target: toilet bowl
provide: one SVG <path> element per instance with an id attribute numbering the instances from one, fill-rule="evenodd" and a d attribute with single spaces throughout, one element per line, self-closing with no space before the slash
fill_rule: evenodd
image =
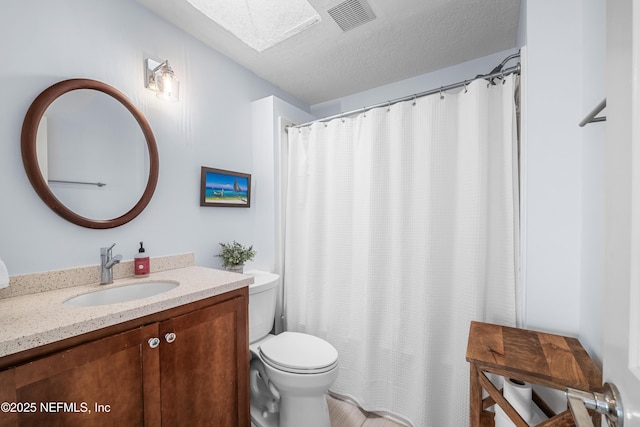
<path id="1" fill-rule="evenodd" d="M 253 270 L 246 273 L 254 276 L 255 283 L 249 287 L 249 320 L 251 364 L 250 368 L 251 410 L 252 423 L 258 427 L 331 427 L 325 395 L 338 376 L 338 354 L 336 349 L 328 342 L 312 335 L 295 332 L 284 332 L 278 335 L 269 334 L 274 321 L 278 275 Z M 270 315 L 270 321 L 264 318 Z"/>

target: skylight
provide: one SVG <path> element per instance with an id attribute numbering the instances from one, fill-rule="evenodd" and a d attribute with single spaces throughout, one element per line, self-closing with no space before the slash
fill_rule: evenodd
<path id="1" fill-rule="evenodd" d="M 320 16 L 312 6 L 305 0 L 186 0 L 194 7 L 256 51 L 261 52 L 309 28 L 320 21 Z"/>

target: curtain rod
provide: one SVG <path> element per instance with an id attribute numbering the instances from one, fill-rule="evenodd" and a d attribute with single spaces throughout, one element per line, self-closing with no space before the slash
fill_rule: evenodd
<path id="1" fill-rule="evenodd" d="M 311 121 L 302 124 L 289 126 L 285 128 L 288 132 L 288 128 L 299 128 L 306 127 L 318 122 L 325 122 L 331 120 L 369 111 L 373 109 L 393 105 L 397 103 L 415 99 L 426 96 L 443 92 L 449 90 L 466 86 L 475 80 L 484 79 L 488 80 L 491 84 L 495 84 L 492 79 L 501 78 L 511 74 L 519 74 L 521 70 L 520 62 L 514 66 L 498 71 L 507 62 L 513 58 L 520 57 L 520 52 L 509 56 L 497 67 L 493 69 L 491 73 L 483 75 L 479 75 L 471 79 L 448 85 L 422 92 L 366 107 Z"/>

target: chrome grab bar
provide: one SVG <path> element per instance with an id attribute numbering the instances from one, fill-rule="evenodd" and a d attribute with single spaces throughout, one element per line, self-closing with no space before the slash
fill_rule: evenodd
<path id="1" fill-rule="evenodd" d="M 593 392 L 587 392 L 570 388 L 565 389 L 565 394 L 567 398 L 570 409 L 577 427 L 594 427 L 587 409 L 594 410 L 596 413 L 605 415 L 610 427 L 623 427 L 624 423 L 624 412 L 618 389 L 614 384 L 609 383 L 605 383 L 603 393 Z"/>
<path id="2" fill-rule="evenodd" d="M 106 186 L 107 184 L 100 182 L 88 182 L 80 181 L 60 180 L 51 180 L 51 179 L 46 182 L 51 183 L 58 183 L 77 184 L 90 185 L 94 185 L 99 187 Z"/>

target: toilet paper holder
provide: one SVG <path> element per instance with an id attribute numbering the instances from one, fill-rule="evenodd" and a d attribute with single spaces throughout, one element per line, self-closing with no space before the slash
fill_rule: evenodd
<path id="1" fill-rule="evenodd" d="M 594 410 L 596 413 L 605 415 L 610 427 L 623 427 L 624 421 L 624 412 L 619 392 L 616 386 L 610 383 L 605 383 L 603 389 L 603 393 L 593 392 L 589 392 L 568 388 L 565 389 L 565 394 L 567 398 L 570 409 L 577 427 L 594 427 L 587 409 Z"/>

